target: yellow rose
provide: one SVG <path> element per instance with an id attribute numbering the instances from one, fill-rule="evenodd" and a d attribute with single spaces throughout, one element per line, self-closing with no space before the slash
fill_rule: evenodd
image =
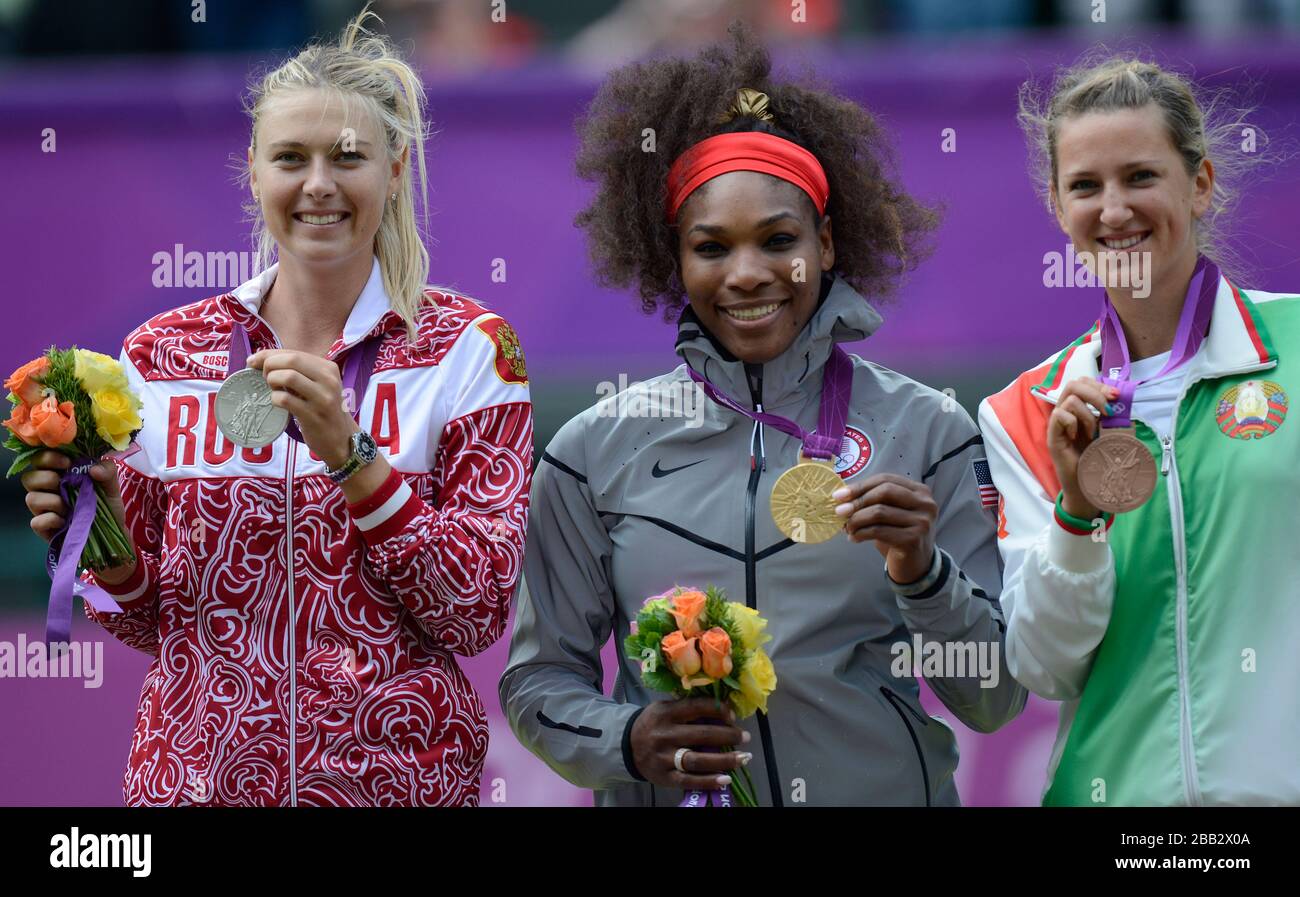
<path id="1" fill-rule="evenodd" d="M 78 348 L 75 352 L 75 375 L 88 395 L 104 390 L 130 391 L 126 375 L 121 365 L 116 359 L 104 354 Z"/>
<path id="2" fill-rule="evenodd" d="M 741 644 L 745 649 L 752 650 L 771 640 L 772 636 L 764 631 L 768 622 L 760 616 L 757 610 L 736 602 L 729 603 L 732 620 L 739 632 Z"/>
<path id="3" fill-rule="evenodd" d="M 762 650 L 758 650 L 750 657 L 737 678 L 741 690 L 731 692 L 730 700 L 735 708 L 738 718 L 745 718 L 751 715 L 757 710 L 767 711 L 767 698 L 776 687 L 777 679 L 774 668 L 769 657 Z"/>
<path id="4" fill-rule="evenodd" d="M 131 433 L 142 426 L 142 421 L 138 414 L 140 403 L 133 394 L 127 391 L 112 389 L 102 389 L 91 394 L 92 411 L 96 424 L 97 433 L 117 450 L 124 450 L 129 445 Z"/>

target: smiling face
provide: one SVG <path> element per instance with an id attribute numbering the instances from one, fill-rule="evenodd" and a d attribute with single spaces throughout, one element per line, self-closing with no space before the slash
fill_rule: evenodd
<path id="1" fill-rule="evenodd" d="M 247 154 L 251 171 L 250 186 L 259 200 L 266 225 L 280 252 L 307 264 L 337 264 L 360 253 L 371 256 L 388 195 L 398 189 L 402 162 L 389 160 L 379 126 L 357 101 L 343 101 L 338 94 L 313 89 L 295 91 L 269 101 L 260 114 L 256 126 L 256 152 L 251 146 Z"/>
<path id="2" fill-rule="evenodd" d="M 822 273 L 835 263 L 829 215 L 818 222 L 816 211 L 807 195 L 792 184 L 759 172 L 735 171 L 716 177 L 690 195 L 679 214 L 679 255 L 682 279 L 691 307 L 702 323 L 735 356 L 745 362 L 766 363 L 785 351 L 816 310 Z"/>
<path id="3" fill-rule="evenodd" d="M 1063 121 L 1057 135 L 1057 176 L 1051 190 L 1058 223 L 1069 236 L 1076 250 L 1097 253 L 1111 251 L 1150 252 L 1152 281 L 1158 289 L 1163 284 L 1185 284 L 1194 267 L 1197 254 L 1194 221 L 1209 209 L 1214 172 L 1210 161 L 1203 160 L 1194 176 L 1189 176 L 1182 158 L 1171 142 L 1161 109 L 1153 103 L 1140 108 L 1088 113 Z"/>

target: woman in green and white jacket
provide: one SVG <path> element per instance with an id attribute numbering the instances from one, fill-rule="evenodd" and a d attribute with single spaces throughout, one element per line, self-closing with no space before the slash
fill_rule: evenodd
<path id="1" fill-rule="evenodd" d="M 1063 73 L 1039 110 L 1029 90 L 1022 95 L 1022 120 L 1043 150 L 1051 208 L 1077 251 L 1143 253 L 1149 282 L 1106 288 L 1113 327 L 1105 310 L 1095 327 L 982 403 L 979 418 L 1000 495 L 999 544 L 1005 563 L 1002 603 L 1008 615 L 1008 667 L 1031 692 L 1064 703 L 1043 800 L 1048 805 L 1300 804 L 1300 704 L 1294 697 L 1300 678 L 1300 554 L 1293 545 L 1300 495 L 1300 421 L 1287 421 L 1290 390 L 1300 384 L 1300 297 L 1242 288 L 1219 275 L 1208 250 L 1208 226 L 1225 205 L 1211 150 L 1217 130 L 1207 128 L 1187 81 L 1152 64 L 1116 58 Z M 1112 518 L 1089 503 L 1078 485 L 1079 456 L 1101 429 L 1100 416 L 1131 416 L 1135 435 L 1152 454 L 1157 474 L 1154 494 L 1142 506 Z M 1115 375 L 1125 344 L 1131 363 L 1131 408 L 1098 375 Z M 1204 296 L 1202 317 L 1182 314 Z"/>

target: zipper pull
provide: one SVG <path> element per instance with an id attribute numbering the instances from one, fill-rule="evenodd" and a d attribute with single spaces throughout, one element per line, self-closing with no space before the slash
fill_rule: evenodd
<path id="1" fill-rule="evenodd" d="M 1167 435 L 1163 440 L 1163 453 L 1161 471 L 1161 476 L 1168 476 L 1172 451 L 1171 449 L 1172 437 Z"/>

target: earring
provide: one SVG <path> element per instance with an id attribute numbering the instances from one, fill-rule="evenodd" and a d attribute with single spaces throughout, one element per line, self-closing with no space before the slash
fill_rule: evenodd
<path id="1" fill-rule="evenodd" d="M 391 193 L 391 199 L 392 201 L 396 201 L 397 197 L 397 193 L 393 193 L 392 195 Z"/>

